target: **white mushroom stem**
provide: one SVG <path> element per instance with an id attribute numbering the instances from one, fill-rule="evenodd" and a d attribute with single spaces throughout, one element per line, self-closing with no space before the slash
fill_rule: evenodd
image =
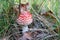
<path id="1" fill-rule="evenodd" d="M 22 29 L 23 34 L 24 33 L 28 31 L 29 30 L 28 26 L 24 26 Z"/>

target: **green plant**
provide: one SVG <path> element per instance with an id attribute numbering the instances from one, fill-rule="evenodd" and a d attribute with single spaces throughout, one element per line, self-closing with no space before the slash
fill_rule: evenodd
<path id="1" fill-rule="evenodd" d="M 4 35 L 4 33 L 6 33 L 7 29 L 8 31 L 9 25 L 14 23 L 14 19 L 13 18 L 15 17 L 15 13 L 13 11 L 14 0 L 0 0 L 0 6 L 1 4 L 0 9 L 0 37 Z"/>

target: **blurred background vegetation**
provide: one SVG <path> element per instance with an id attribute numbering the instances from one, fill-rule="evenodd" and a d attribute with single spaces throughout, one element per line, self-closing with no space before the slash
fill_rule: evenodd
<path id="1" fill-rule="evenodd" d="M 51 26 L 52 31 L 56 29 L 57 29 L 57 34 L 59 34 L 60 36 L 60 0 L 29 0 L 31 11 L 32 15 L 33 13 L 33 18 L 35 14 L 35 16 L 37 15 L 41 16 L 40 15 L 44 16 L 46 20 L 50 21 L 49 22 L 49 23 L 53 23 L 52 28 Z M 5 35 L 11 24 L 14 24 L 17 17 L 17 13 L 15 12 L 13 8 L 15 5 L 19 5 L 19 1 L 21 0 L 0 0 L 0 37 L 3 37 Z M 48 12 L 51 11 L 50 13 Z M 50 27 L 48 24 L 47 25 Z M 43 14 L 44 14 L 45 15 L 43 15 Z M 47 15 L 48 15 L 48 16 L 47 17 Z"/>

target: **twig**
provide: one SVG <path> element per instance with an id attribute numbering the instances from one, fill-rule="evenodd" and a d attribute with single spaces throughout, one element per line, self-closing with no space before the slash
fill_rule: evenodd
<path id="1" fill-rule="evenodd" d="M 55 35 L 48 35 L 48 36 L 43 39 L 45 39 L 56 36 L 58 36 L 58 34 L 53 34 Z"/>
<path id="2" fill-rule="evenodd" d="M 46 29 L 40 29 L 32 28 L 28 30 L 33 31 L 47 31 L 48 33 L 48 30 Z"/>

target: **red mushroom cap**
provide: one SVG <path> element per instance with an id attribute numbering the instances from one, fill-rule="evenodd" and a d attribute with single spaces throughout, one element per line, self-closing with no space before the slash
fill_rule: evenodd
<path id="1" fill-rule="evenodd" d="M 17 23 L 21 25 L 28 25 L 32 23 L 33 19 L 32 18 L 32 14 L 28 11 L 22 11 L 17 20 Z"/>

